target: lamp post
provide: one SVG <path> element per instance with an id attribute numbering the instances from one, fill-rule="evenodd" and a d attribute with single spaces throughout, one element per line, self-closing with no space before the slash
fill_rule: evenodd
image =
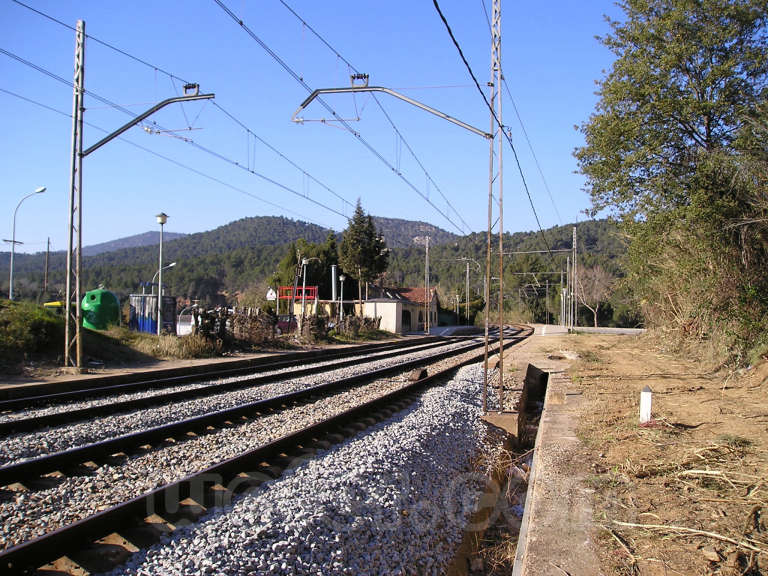
<path id="1" fill-rule="evenodd" d="M 341 274 L 339 278 L 341 284 L 340 301 L 340 322 L 343 321 L 344 314 L 343 307 L 343 303 L 344 301 L 343 296 L 344 282 L 346 278 L 345 275 Z"/>
<path id="2" fill-rule="evenodd" d="M 152 287 L 153 292 L 154 290 L 154 286 L 155 280 L 160 272 L 160 270 L 158 270 L 153 276 L 151 283 Z M 175 261 L 163 267 L 162 270 L 166 270 L 175 267 L 176 263 Z"/>
<path id="3" fill-rule="evenodd" d="M 43 186 L 38 188 L 33 192 L 25 196 L 20 200 L 15 209 L 13 219 L 12 239 L 10 241 L 6 240 L 6 242 L 10 242 L 11 246 L 10 268 L 9 289 L 9 300 L 13 300 L 13 285 L 14 265 L 15 245 L 22 242 L 17 242 L 15 237 L 16 221 L 16 215 L 19 208 L 26 199 L 37 194 L 40 194 L 46 191 L 46 187 Z"/>
<path id="4" fill-rule="evenodd" d="M 169 216 L 163 212 L 156 215 L 156 219 L 160 226 L 159 260 L 158 279 L 158 312 L 157 335 L 160 336 L 162 329 L 162 282 L 163 260 L 163 228 Z"/>

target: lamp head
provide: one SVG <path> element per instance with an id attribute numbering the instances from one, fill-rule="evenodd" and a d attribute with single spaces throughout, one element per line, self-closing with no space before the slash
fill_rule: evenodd
<path id="1" fill-rule="evenodd" d="M 168 215 L 162 212 L 156 215 L 157 223 L 163 225 L 167 222 L 168 216 Z"/>
<path id="2" fill-rule="evenodd" d="M 171 263 L 166 267 L 170 268 L 174 267 L 176 264 L 175 260 L 174 262 Z"/>
<path id="3" fill-rule="evenodd" d="M 35 189 L 34 193 L 38 194 L 43 193 L 48 189 L 44 186 L 43 186 L 36 189 Z"/>
<path id="4" fill-rule="evenodd" d="M 342 283 L 344 282 L 346 278 L 344 274 L 340 275 L 339 279 Z"/>

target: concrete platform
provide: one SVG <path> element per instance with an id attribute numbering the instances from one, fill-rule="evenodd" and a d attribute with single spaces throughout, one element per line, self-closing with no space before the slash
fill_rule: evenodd
<path id="1" fill-rule="evenodd" d="M 593 542 L 594 531 L 591 503 L 591 491 L 586 488 L 587 467 L 580 455 L 580 439 L 575 435 L 583 397 L 572 390 L 573 386 L 566 372 L 567 361 L 553 358 L 545 352 L 547 337 L 536 335 L 513 353 L 517 362 L 526 361 L 549 373 L 549 381 L 536 440 L 524 515 L 516 553 L 513 576 L 563 576 L 592 576 L 599 573 L 598 560 Z"/>

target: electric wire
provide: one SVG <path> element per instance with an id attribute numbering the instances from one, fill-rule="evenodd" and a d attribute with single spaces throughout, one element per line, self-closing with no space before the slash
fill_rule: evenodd
<path id="1" fill-rule="evenodd" d="M 220 110 L 266 146 L 301 172 L 348 205 L 353 206 L 350 202 L 321 182 L 256 134 L 230 113 L 221 108 L 217 103 L 213 102 Z M 178 96 L 178 90 L 175 80 L 187 83 L 183 78 L 98 38 L 86 33 L 86 38 L 94 41 L 145 66 L 162 73 L 170 78 L 174 89 Z M 0 48 L 0 52 L 55 79 L 72 87 L 71 82 L 24 59 Z M 323 208 L 331 211 L 347 220 L 348 216 L 312 199 L 306 194 L 301 194 L 274 181 L 267 178 L 268 181 L 290 192 Z M 17 4 L 39 15 L 72 31 L 77 29 L 54 17 L 17 0 L 12 0 Z M 108 106 L 119 110 L 135 118 L 136 114 L 117 104 L 84 89 L 84 93 L 89 95 Z M 239 163 L 224 157 L 205 148 L 190 139 L 176 136 L 181 140 L 185 141 L 202 150 L 239 167 L 243 167 Z M 266 178 L 248 167 L 247 170 L 256 176 Z M 182 113 L 189 124 L 182 104 Z M 194 125 L 203 109 L 191 124 Z"/>
<path id="2" fill-rule="evenodd" d="M 348 221 L 347 215 L 329 206 L 295 190 L 255 170 L 243 165 L 239 162 L 200 144 L 189 138 L 181 139 L 203 152 L 243 170 L 263 180 L 314 204 L 338 215 Z M 72 88 L 74 83 L 51 72 L 4 49 L 0 48 L 0 52 Z M 84 90 L 84 93 L 134 118 L 136 114 L 126 108 L 92 92 Z M 152 125 L 157 126 L 160 130 L 165 131 L 163 127 L 153 121 Z"/>
<path id="3" fill-rule="evenodd" d="M 555 202 L 549 186 L 535 152 L 531 141 L 520 114 L 517 106 L 502 70 L 501 73 L 502 82 L 507 92 L 508 97 L 512 105 L 534 161 L 554 210 L 559 224 L 563 224 L 559 211 Z M 492 35 L 492 27 L 485 0 L 481 0 L 482 5 L 489 31 Z"/>
<path id="4" fill-rule="evenodd" d="M 551 259 L 554 259 L 537 213 L 522 169 L 518 155 L 510 137 L 506 132 L 495 111 L 491 105 L 481 87 L 456 38 L 439 5 L 437 0 L 433 0 L 433 4 L 445 27 L 466 68 L 483 100 L 488 108 L 498 128 L 506 139 L 513 153 L 520 176 L 539 229 L 540 234 Z"/>
<path id="5" fill-rule="evenodd" d="M 109 43 L 99 39 L 89 34 L 85 34 L 86 38 L 106 47 L 148 67 L 152 68 L 170 77 L 181 81 L 185 83 L 189 83 L 180 77 L 150 63 L 119 48 Z M 43 17 L 72 31 L 76 31 L 76 28 L 52 16 L 30 6 L 18 0 L 11 0 L 15 3 Z"/>
<path id="6" fill-rule="evenodd" d="M 233 185 L 207 173 L 131 141 L 121 136 L 119 140 L 145 152 L 207 179 L 269 205 L 276 208 L 299 217 L 307 221 L 327 229 L 333 229 L 331 227 L 311 219 L 302 214 L 243 189 Z M 68 118 L 72 118 L 72 114 L 52 107 L 12 91 L 0 87 L 0 91 L 14 97 Z M 109 131 L 99 126 L 84 120 L 85 125 L 105 133 L 109 133 Z"/>
<path id="7" fill-rule="evenodd" d="M 463 218 L 460 212 L 456 210 L 449 200 L 434 180 L 394 122 L 383 106 L 375 93 L 370 93 L 373 99 L 399 138 L 426 176 L 429 183 L 431 183 L 442 197 L 453 212 L 461 221 L 465 228 L 462 232 L 471 231 L 471 228 Z M 301 22 L 303 27 L 307 29 L 317 38 L 338 58 L 350 69 L 356 74 L 361 73 L 358 69 L 338 51 L 315 29 L 289 5 L 283 0 L 279 0 L 282 5 L 295 17 Z"/>
<path id="8" fill-rule="evenodd" d="M 280 151 L 255 133 L 246 125 L 216 102 L 212 101 L 213 105 L 252 136 L 299 171 L 305 176 L 316 183 L 335 196 L 348 206 L 354 208 L 354 204 L 320 181 L 313 176 L 286 156 Z"/>
<path id="9" fill-rule="evenodd" d="M 394 166 L 358 132 L 354 130 L 348 122 L 339 116 L 333 108 L 321 97 L 315 98 L 328 112 L 331 116 L 395 174 L 410 188 L 420 196 L 462 234 L 466 233 L 449 215 L 444 212 L 427 196 L 420 190 Z M 226 5 L 222 0 L 213 0 L 218 6 L 236 23 L 299 84 L 309 93 L 313 92 L 312 88 L 273 50 L 230 9 Z"/>

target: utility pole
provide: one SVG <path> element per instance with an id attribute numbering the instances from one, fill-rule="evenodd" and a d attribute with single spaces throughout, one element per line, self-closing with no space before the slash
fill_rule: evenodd
<path id="1" fill-rule="evenodd" d="M 64 361 L 65 365 L 74 365 L 79 369 L 82 365 L 82 346 L 80 331 L 82 322 L 80 302 L 81 285 L 82 213 L 82 134 L 84 107 L 84 68 L 85 46 L 85 22 L 78 19 L 76 30 L 75 60 L 74 69 L 72 142 L 70 172 L 69 224 L 65 310 L 65 338 Z M 75 349 L 75 357 L 71 357 L 73 345 Z"/>
<path id="2" fill-rule="evenodd" d="M 86 149 L 82 149 L 84 105 L 84 79 L 85 21 L 77 20 L 73 93 L 73 108 L 72 151 L 70 177 L 69 222 L 66 281 L 64 365 L 74 365 L 79 371 L 82 367 L 82 340 L 81 336 L 82 316 L 80 305 L 81 298 L 82 236 L 82 162 L 83 158 L 135 126 L 160 109 L 172 103 L 215 98 L 213 94 L 199 94 L 199 85 L 187 83 L 184 87 L 184 95 L 166 99 L 134 118 Z M 73 358 L 72 348 L 76 350 Z"/>
<path id="3" fill-rule="evenodd" d="M 465 310 L 465 325 L 469 326 L 468 325 L 469 305 L 469 260 L 466 263 L 466 270 L 465 291 L 466 289 L 465 296 L 466 305 Z"/>
<path id="4" fill-rule="evenodd" d="M 561 269 L 560 276 L 560 294 L 561 298 L 560 315 L 560 325 L 565 327 L 565 317 L 564 313 L 565 309 L 565 297 L 563 285 L 563 273 Z"/>
<path id="5" fill-rule="evenodd" d="M 573 307 L 572 318 L 572 329 L 578 326 L 578 287 L 577 264 L 577 230 L 575 225 L 573 231 L 572 249 L 573 253 L 572 266 L 572 273 L 573 277 L 572 286 L 572 303 Z"/>
<path id="6" fill-rule="evenodd" d="M 503 129 L 501 87 L 502 83 L 501 60 L 501 0 L 493 0 L 492 21 L 491 76 L 489 84 L 491 92 L 490 104 L 491 108 L 490 118 L 492 139 L 490 146 L 490 161 L 489 185 L 490 193 L 489 206 L 492 207 L 492 201 L 494 182 L 496 182 L 498 192 L 499 214 L 499 314 L 499 360 L 497 365 L 499 376 L 499 412 L 504 410 L 503 376 L 504 372 L 503 359 L 503 348 L 504 344 L 503 335 L 504 324 L 503 313 L 503 234 L 504 230 L 503 221 Z M 494 149 L 497 145 L 498 163 L 498 172 L 494 174 L 493 163 Z M 490 239 L 491 231 L 489 225 L 488 252 L 488 275 L 490 278 Z"/>
<path id="7" fill-rule="evenodd" d="M 545 299 L 546 321 L 547 326 L 549 323 L 549 282 L 547 278 L 546 281 L 546 295 Z"/>
<path id="8" fill-rule="evenodd" d="M 425 333 L 430 334 L 430 315 L 431 309 L 429 275 L 429 245 L 430 237 L 426 235 L 425 252 L 425 313 L 426 311 L 425 319 Z"/>
<path id="9" fill-rule="evenodd" d="M 42 291 L 44 295 L 47 291 L 48 281 L 49 265 L 50 243 L 50 236 L 47 239 L 47 246 L 45 260 L 43 286 Z"/>

